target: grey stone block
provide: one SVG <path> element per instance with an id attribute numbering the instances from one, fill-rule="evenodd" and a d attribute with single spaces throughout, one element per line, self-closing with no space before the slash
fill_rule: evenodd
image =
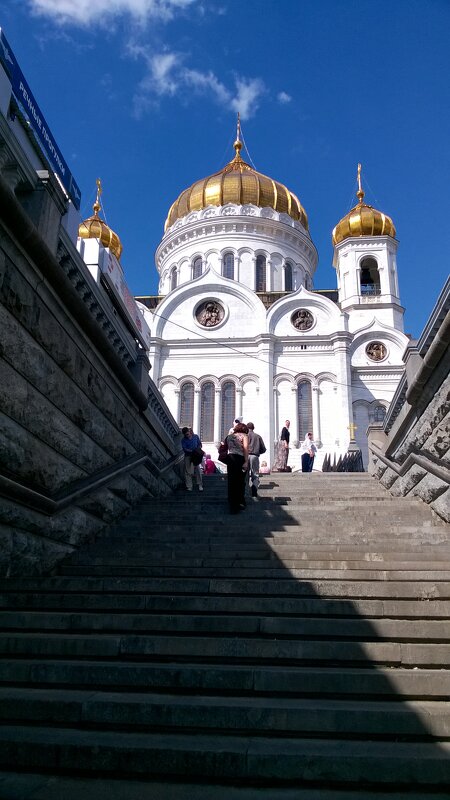
<path id="1" fill-rule="evenodd" d="M 450 487 L 436 499 L 431 502 L 431 508 L 446 522 L 450 523 Z"/>
<path id="2" fill-rule="evenodd" d="M 389 489 L 395 482 L 398 478 L 398 474 L 388 467 L 383 473 L 380 479 L 380 483 L 385 487 Z"/>
<path id="3" fill-rule="evenodd" d="M 450 447 L 450 413 L 447 413 L 443 420 L 440 421 L 433 430 L 431 435 L 424 443 L 423 450 L 440 459 L 443 464 L 447 466 L 450 464 L 450 457 L 449 453 Z"/>
<path id="4" fill-rule="evenodd" d="M 411 491 L 411 494 L 420 497 L 424 502 L 428 504 L 434 501 L 441 495 L 448 490 L 449 486 L 448 483 L 435 476 L 430 473 L 425 476 Z"/>
<path id="5" fill-rule="evenodd" d="M 371 475 L 379 481 L 382 476 L 388 467 L 380 459 L 376 459 L 371 467 Z"/>
<path id="6" fill-rule="evenodd" d="M 0 575 L 19 576 L 24 574 L 35 575 L 50 571 L 56 563 L 72 552 L 72 547 L 51 540 L 19 528 L 1 524 L 0 529 Z"/>
<path id="7" fill-rule="evenodd" d="M 8 472 L 12 472 L 28 482 L 51 491 L 55 491 L 85 476 L 85 472 L 69 461 L 65 456 L 58 453 L 51 447 L 14 421 L 0 412 L 0 463 Z"/>
<path id="8" fill-rule="evenodd" d="M 412 490 L 427 474 L 425 470 L 417 465 L 413 465 L 404 476 L 400 477 L 396 485 L 401 486 L 403 496 L 404 495 L 408 495 Z"/>

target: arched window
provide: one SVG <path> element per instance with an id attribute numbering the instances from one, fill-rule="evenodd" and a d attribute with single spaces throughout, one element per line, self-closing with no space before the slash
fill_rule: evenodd
<path id="1" fill-rule="evenodd" d="M 222 385 L 221 400 L 221 439 L 224 439 L 233 423 L 235 418 L 235 386 L 233 382 L 227 381 Z"/>
<path id="2" fill-rule="evenodd" d="M 284 291 L 293 291 L 293 273 L 292 266 L 288 261 L 285 266 L 284 273 Z"/>
<path id="3" fill-rule="evenodd" d="M 173 291 L 177 286 L 177 271 L 176 267 L 173 267 L 170 274 L 170 290 Z"/>
<path id="4" fill-rule="evenodd" d="M 200 436 L 202 442 L 213 442 L 214 438 L 214 411 L 215 389 L 214 384 L 210 381 L 203 384 L 201 388 L 201 403 Z"/>
<path id="5" fill-rule="evenodd" d="M 299 439 L 300 441 L 304 440 L 308 432 L 313 431 L 312 420 L 312 395 L 311 382 L 304 380 L 299 383 L 297 389 L 298 430 Z"/>
<path id="6" fill-rule="evenodd" d="M 360 264 L 360 293 L 364 296 L 379 295 L 381 292 L 380 285 L 380 281 L 377 261 L 372 257 L 365 257 Z"/>
<path id="7" fill-rule="evenodd" d="M 256 265 L 255 288 L 255 292 L 262 292 L 266 291 L 266 259 L 264 255 L 258 255 L 256 258 Z"/>
<path id="8" fill-rule="evenodd" d="M 193 422 L 194 398 L 194 386 L 192 382 L 185 382 L 181 388 L 180 401 L 180 427 L 187 426 L 192 426 Z"/>
<path id="9" fill-rule="evenodd" d="M 196 257 L 193 262 L 192 269 L 193 279 L 200 277 L 202 273 L 202 258 L 200 257 Z"/>
<path id="10" fill-rule="evenodd" d="M 383 422 L 385 418 L 386 414 L 386 410 L 383 406 L 379 405 L 375 407 L 374 414 L 374 422 Z"/>
<path id="11" fill-rule="evenodd" d="M 227 253 L 223 256 L 222 267 L 222 273 L 224 277 L 230 279 L 234 279 L 234 257 L 233 253 Z"/>

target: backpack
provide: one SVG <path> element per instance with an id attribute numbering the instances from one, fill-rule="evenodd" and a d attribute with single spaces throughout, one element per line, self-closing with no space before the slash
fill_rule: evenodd
<path id="1" fill-rule="evenodd" d="M 265 453 L 266 453 L 266 448 L 264 444 L 263 440 L 261 436 L 259 436 L 259 454 L 257 455 L 261 455 Z"/>

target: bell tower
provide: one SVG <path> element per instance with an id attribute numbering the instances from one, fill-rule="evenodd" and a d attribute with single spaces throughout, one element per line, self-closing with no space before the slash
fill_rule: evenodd
<path id="1" fill-rule="evenodd" d="M 358 184 L 357 198 L 358 202 L 340 221 L 333 230 L 332 238 L 334 249 L 333 265 L 336 269 L 339 301 L 342 310 L 348 312 L 354 321 L 358 320 L 358 325 L 374 318 L 403 332 L 403 309 L 400 304 L 396 259 L 398 244 L 395 227 L 391 218 L 364 202 L 365 193 L 361 183 L 361 164 L 358 164 L 357 178 Z"/>

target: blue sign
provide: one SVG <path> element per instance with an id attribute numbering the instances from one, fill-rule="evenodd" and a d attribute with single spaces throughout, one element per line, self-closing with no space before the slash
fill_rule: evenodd
<path id="1" fill-rule="evenodd" d="M 13 92 L 20 106 L 27 118 L 38 142 L 77 210 L 80 208 L 81 194 L 79 188 L 60 151 L 45 119 L 29 87 L 1 28 L 0 29 L 0 61 L 5 69 L 11 81 Z"/>

